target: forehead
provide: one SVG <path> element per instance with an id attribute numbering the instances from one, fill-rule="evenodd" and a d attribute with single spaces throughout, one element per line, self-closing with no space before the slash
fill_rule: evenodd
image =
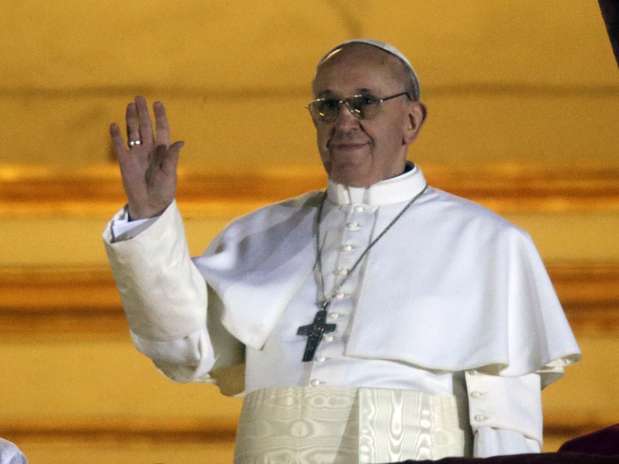
<path id="1" fill-rule="evenodd" d="M 397 58 L 375 47 L 361 44 L 354 44 L 335 51 L 318 67 L 313 84 L 313 90 L 315 95 L 330 93 L 342 95 L 361 90 L 367 90 L 379 93 L 397 89 L 402 86 L 403 72 L 403 67 Z"/>

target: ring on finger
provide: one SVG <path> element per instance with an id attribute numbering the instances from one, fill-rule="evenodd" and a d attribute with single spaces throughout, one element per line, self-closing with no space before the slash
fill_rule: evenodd
<path id="1" fill-rule="evenodd" d="M 141 140 L 130 140 L 129 139 L 128 144 L 131 149 L 132 147 L 141 145 Z"/>

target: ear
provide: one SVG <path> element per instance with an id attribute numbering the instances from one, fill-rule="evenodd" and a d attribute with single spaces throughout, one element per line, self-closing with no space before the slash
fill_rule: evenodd
<path id="1" fill-rule="evenodd" d="M 424 104 L 420 101 L 410 102 L 410 107 L 407 116 L 407 124 L 404 131 L 403 144 L 407 145 L 413 142 L 417 136 L 427 116 L 427 110 Z"/>

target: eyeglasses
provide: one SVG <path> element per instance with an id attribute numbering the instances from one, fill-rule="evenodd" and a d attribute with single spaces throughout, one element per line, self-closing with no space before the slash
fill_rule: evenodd
<path id="1" fill-rule="evenodd" d="M 330 98 L 319 98 L 310 102 L 307 107 L 314 119 L 323 122 L 332 122 L 336 120 L 339 114 L 342 104 L 344 104 L 351 114 L 360 120 L 368 120 L 373 118 L 379 113 L 383 103 L 386 101 L 405 95 L 410 99 L 409 92 L 402 92 L 397 94 L 381 98 L 375 96 L 370 94 L 357 94 L 350 97 L 342 99 Z"/>

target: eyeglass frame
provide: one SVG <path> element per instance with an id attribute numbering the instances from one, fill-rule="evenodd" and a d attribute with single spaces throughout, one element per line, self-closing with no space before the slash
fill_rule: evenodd
<path id="1" fill-rule="evenodd" d="M 363 118 L 359 112 L 350 106 L 350 100 L 354 98 L 370 96 L 377 99 L 376 103 L 382 107 L 382 104 L 386 101 L 405 95 L 410 101 L 414 101 L 409 92 L 407 90 L 393 95 L 385 97 L 379 97 L 369 94 L 356 94 L 349 97 L 340 99 L 320 97 L 309 102 L 306 106 L 312 118 L 324 123 L 333 123 L 339 116 L 342 105 L 345 105 L 349 112 L 358 120 L 371 120 L 373 118 Z M 324 119 L 319 116 L 315 118 L 311 108 L 312 104 L 322 101 L 325 101 L 330 100 L 336 101 L 338 105 L 337 109 L 337 113 L 333 119 L 329 120 Z"/>

